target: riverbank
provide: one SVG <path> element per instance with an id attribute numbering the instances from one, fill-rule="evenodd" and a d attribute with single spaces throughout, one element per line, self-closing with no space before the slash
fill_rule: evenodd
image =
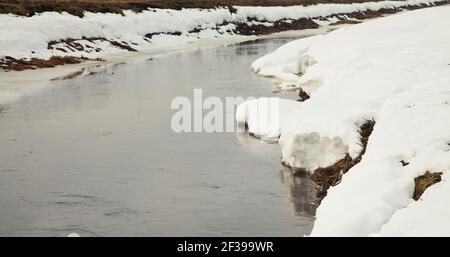
<path id="1" fill-rule="evenodd" d="M 193 99 L 194 89 L 202 88 L 205 98 L 212 95 L 224 100 L 231 96 L 271 96 L 271 80 L 257 76 L 248 69 L 253 60 L 298 37 L 294 34 L 275 37 L 214 47 L 203 42 L 204 47 L 181 50 L 160 58 L 146 58 L 135 52 L 129 59 L 143 59 L 109 66 L 93 76 L 87 75 L 76 79 L 44 81 L 44 89 L 9 104 L 9 110 L 0 113 L 0 210 L 0 236 L 64 236 L 77 232 L 81 237 L 92 236 L 297 236 L 311 233 L 315 213 L 314 188 L 308 180 L 294 177 L 279 164 L 279 149 L 277 145 L 264 145 L 243 133 L 175 133 L 171 127 L 171 119 L 176 112 L 171 106 L 173 99 L 182 96 Z M 16 73 L 19 83 L 9 85 L 24 89 L 34 86 L 29 82 L 38 79 L 39 74 L 70 67 L 71 65 L 45 69 L 1 74 L 0 79 Z"/>
<path id="2" fill-rule="evenodd" d="M 406 1 L 387 1 L 346 4 L 323 4 L 306 6 L 272 7 L 245 6 L 221 7 L 210 9 L 147 9 L 137 13 L 131 10 L 125 10 L 122 14 L 83 12 L 82 18 L 68 13 L 49 12 L 39 13 L 28 17 L 6 14 L 0 15 L 0 31 L 3 36 L 0 42 L 0 68 L 6 71 L 32 69 L 56 65 L 51 61 L 59 57 L 68 57 L 77 62 L 84 58 L 95 59 L 123 52 L 142 52 L 149 48 L 175 46 L 190 44 L 199 40 L 217 38 L 226 38 L 242 36 L 264 35 L 289 30 L 313 29 L 323 26 L 351 23 L 359 23 L 363 20 L 412 9 L 429 7 L 448 3 L 448 0 L 408 0 Z"/>
<path id="3" fill-rule="evenodd" d="M 174 9 L 179 10 L 183 8 L 194 8 L 211 9 L 223 6 L 229 6 L 229 8 L 234 8 L 231 6 L 279 6 L 310 5 L 324 3 L 346 3 L 344 4 L 367 2 L 367 0 L 221 0 L 137 0 L 55 0 L 51 1 L 45 0 L 27 0 L 23 1 L 13 0 L 0 0 L 0 14 L 8 14 L 8 13 L 25 16 L 32 16 L 37 13 L 48 12 L 66 12 L 76 16 L 83 17 L 84 12 L 107 13 L 112 13 L 123 14 L 123 10 L 131 10 L 135 12 L 141 12 L 150 8 L 167 9 Z M 371 2 L 381 1 L 375 0 Z"/>
<path id="4" fill-rule="evenodd" d="M 448 199 L 450 167 L 450 135 L 449 131 L 450 99 L 449 52 L 450 36 L 444 32 L 450 27 L 449 6 L 445 6 L 409 12 L 378 19 L 331 32 L 325 35 L 290 42 L 274 52 L 255 61 L 251 67 L 259 74 L 274 77 L 281 82 L 275 91 L 300 91 L 309 98 L 302 102 L 290 102 L 291 107 L 285 109 L 286 103 L 280 102 L 278 119 L 275 125 L 264 120 L 265 130 L 248 123 L 250 132 L 257 131 L 261 137 L 278 138 L 282 151 L 283 163 L 301 172 L 308 172 L 324 186 L 325 196 L 318 210 L 312 236 L 366 236 L 370 235 L 417 236 L 450 235 Z M 262 114 L 248 104 L 241 107 L 237 117 L 242 122 L 257 119 Z M 253 104 L 264 105 L 265 99 Z"/>
<path id="5" fill-rule="evenodd" d="M 222 38 L 202 39 L 192 43 L 172 46 L 162 46 L 145 49 L 139 52 L 120 52 L 108 54 L 103 60 L 87 60 L 78 64 L 74 64 L 58 66 L 52 68 L 34 69 L 19 71 L 2 72 L 0 78 L 0 105 L 6 106 L 24 97 L 33 95 L 44 89 L 48 88 L 52 85 L 51 81 L 68 79 L 75 74 L 76 76 L 71 78 L 81 78 L 97 73 L 103 73 L 114 70 L 115 67 L 125 63 L 145 63 L 160 58 L 179 53 L 230 45 L 248 41 L 278 38 L 306 37 L 314 35 L 327 33 L 329 31 L 346 25 L 339 25 L 337 26 L 326 26 L 316 29 L 309 29 L 298 31 L 289 31 L 260 36 L 235 36 Z"/>

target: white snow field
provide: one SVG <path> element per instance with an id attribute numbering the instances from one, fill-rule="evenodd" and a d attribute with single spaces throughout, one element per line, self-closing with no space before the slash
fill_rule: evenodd
<path id="1" fill-rule="evenodd" d="M 65 13 L 48 12 L 28 17 L 6 14 L 0 15 L 0 57 L 9 56 L 17 59 L 34 57 L 47 59 L 53 55 L 60 55 L 83 56 L 93 58 L 109 54 L 126 51 L 100 38 L 125 44 L 136 50 L 140 50 L 157 46 L 172 46 L 185 44 L 207 38 L 228 37 L 234 34 L 233 29 L 240 23 L 273 25 L 273 21 L 284 20 L 292 20 L 302 18 L 313 18 L 326 17 L 331 15 L 387 8 L 397 8 L 422 5 L 432 5 L 444 0 L 406 0 L 404 1 L 393 1 L 371 2 L 356 4 L 323 4 L 308 6 L 274 7 L 236 7 L 237 13 L 232 13 L 228 8 L 206 9 L 184 9 L 180 10 L 162 9 L 150 9 L 141 13 L 135 13 L 131 11 L 125 11 L 124 15 L 116 14 L 88 13 L 82 18 Z M 83 49 L 56 43 L 49 49 L 48 43 L 65 39 L 74 39 Z M 336 17 L 328 17 L 328 19 L 315 19 L 318 24 L 325 25 L 336 21 Z"/>
<path id="2" fill-rule="evenodd" d="M 326 167 L 343 158 L 347 152 L 354 158 L 361 150 L 358 129 L 365 119 L 375 119 L 376 124 L 361 162 L 344 174 L 341 183 L 331 188 L 318 209 L 312 236 L 423 236 L 450 235 L 450 207 L 449 203 L 450 190 L 450 5 L 402 13 L 339 29 L 328 34 L 291 42 L 254 62 L 252 68 L 262 75 L 273 76 L 281 80 L 281 89 L 302 88 L 311 95 L 310 99 L 289 110 L 283 109 L 285 122 L 280 123 L 280 141 L 283 161 L 293 167 L 302 168 L 313 171 L 319 167 Z M 415 184 L 414 179 L 427 171 L 443 173 L 442 181 L 428 188 L 418 201 L 412 200 Z M 404 167 L 401 160 L 410 164 Z M 240 120 L 252 120 L 251 116 Z"/>

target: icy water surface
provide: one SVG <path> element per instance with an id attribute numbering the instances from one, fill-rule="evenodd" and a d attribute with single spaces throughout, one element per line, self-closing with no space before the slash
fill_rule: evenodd
<path id="1" fill-rule="evenodd" d="M 293 38 L 277 38 L 169 55 L 165 57 L 120 65 L 101 74 L 69 80 L 51 82 L 53 87 L 11 105 L 7 112 L 0 115 L 0 236 L 64 236 L 73 232 L 86 236 L 301 236 L 311 231 L 315 209 L 313 187 L 308 179 L 291 176 L 280 164 L 280 152 L 277 145 L 265 144 L 244 134 L 226 133 L 189 133 L 175 134 L 170 128 L 171 117 L 175 111 L 170 109 L 171 100 L 177 96 L 193 97 L 193 88 L 203 88 L 204 96 L 270 96 L 274 81 L 254 75 L 248 67 L 256 58 L 272 51 Z"/>

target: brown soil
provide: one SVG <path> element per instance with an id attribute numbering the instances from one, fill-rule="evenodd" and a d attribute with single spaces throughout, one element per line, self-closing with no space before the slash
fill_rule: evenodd
<path id="1" fill-rule="evenodd" d="M 293 30 L 313 29 L 319 27 L 319 25 L 310 19 L 303 18 L 297 20 L 291 21 L 281 20 L 274 23 L 273 26 L 256 25 L 250 26 L 245 23 L 237 24 L 236 33 L 243 35 L 263 35 L 270 34 L 282 31 Z M 261 22 L 268 22 L 266 21 L 258 21 Z"/>
<path id="2" fill-rule="evenodd" d="M 137 50 L 131 47 L 125 42 L 121 42 L 110 40 L 106 40 L 108 41 L 114 46 L 122 49 L 125 50 L 132 52 L 137 52 Z"/>
<path id="3" fill-rule="evenodd" d="M 329 25 L 333 26 L 335 25 L 350 24 L 356 24 L 361 23 L 361 21 L 355 20 L 348 20 L 342 19 L 344 20 L 340 20 Z"/>
<path id="4" fill-rule="evenodd" d="M 133 10 L 139 12 L 148 8 L 168 8 L 172 9 L 191 8 L 214 8 L 218 6 L 246 5 L 249 6 L 280 6 L 303 5 L 308 5 L 320 3 L 351 3 L 366 2 L 369 0 L 0 0 L 0 13 L 10 13 L 31 16 L 37 13 L 48 11 L 53 11 L 60 12 L 65 11 L 74 15 L 82 17 L 84 11 L 107 13 L 122 13 L 123 10 Z M 379 0 L 370 0 L 373 1 L 381 1 Z"/>
<path id="5" fill-rule="evenodd" d="M 367 19 L 371 19 L 383 16 L 384 15 L 390 14 L 394 14 L 408 8 L 383 8 L 383 9 L 376 10 L 378 11 L 369 10 L 362 12 L 354 12 L 346 14 L 347 17 L 362 20 Z"/>
<path id="6" fill-rule="evenodd" d="M 99 52 L 101 50 L 97 48 L 87 49 L 81 44 L 77 42 L 79 39 L 68 38 L 68 39 L 61 40 L 55 41 L 50 41 L 48 44 L 47 49 L 52 50 L 56 49 L 64 52 L 68 52 L 65 49 L 56 47 L 57 44 L 61 44 L 62 43 L 64 44 L 66 48 L 73 52 L 82 51 L 92 52 L 93 51 Z M 82 40 L 86 40 L 92 42 L 90 43 L 94 43 L 97 41 L 108 41 L 112 46 L 128 51 L 134 52 L 138 51 L 127 44 L 129 43 L 110 40 L 102 37 L 90 38 L 83 37 Z"/>
<path id="7" fill-rule="evenodd" d="M 410 163 L 406 161 L 402 160 L 399 162 L 401 163 L 403 167 L 408 166 Z"/>
<path id="8" fill-rule="evenodd" d="M 342 178 L 342 175 L 346 173 L 353 167 L 361 161 L 362 157 L 365 153 L 369 138 L 373 130 L 375 124 L 375 120 L 366 120 L 361 126 L 359 130 L 361 137 L 361 141 L 362 149 L 359 155 L 354 159 L 351 158 L 349 154 L 348 154 L 342 159 L 330 166 L 325 168 L 320 168 L 314 171 L 313 175 L 311 177 L 313 181 L 317 184 L 317 197 L 322 200 L 327 194 L 328 189 L 332 186 L 339 184 Z"/>
<path id="9" fill-rule="evenodd" d="M 151 39 L 155 36 L 160 35 L 168 35 L 179 36 L 183 33 L 182 32 L 176 31 L 174 32 L 163 32 L 149 33 L 145 35 L 146 40 L 147 39 Z"/>
<path id="10" fill-rule="evenodd" d="M 233 32 L 237 34 L 248 36 L 253 35 L 265 35 L 283 31 L 292 30 L 314 29 L 320 26 L 310 19 L 302 18 L 302 19 L 286 21 L 288 20 L 281 20 L 276 22 L 271 26 L 265 26 L 261 24 L 253 25 L 249 25 L 246 23 L 242 23 L 236 24 L 236 28 Z M 177 31 L 173 32 L 147 33 L 144 38 L 151 39 L 155 36 L 160 35 L 173 35 L 178 36 L 182 34 L 182 32 Z M 191 33 L 197 33 L 201 32 L 201 28 L 196 28 L 188 32 Z M 226 25 L 229 23 L 224 23 L 216 26 L 218 28 Z M 260 22 L 269 22 L 267 21 L 257 21 Z"/>
<path id="11" fill-rule="evenodd" d="M 307 100 L 311 98 L 310 97 L 304 90 L 300 88 L 299 91 L 299 99 L 296 101 L 303 102 Z"/>
<path id="12" fill-rule="evenodd" d="M 0 60 L 0 68 L 9 71 L 20 71 L 32 69 L 43 68 L 50 68 L 61 65 L 70 64 L 77 64 L 87 60 L 89 59 L 84 57 L 80 57 L 64 56 L 65 57 L 57 56 L 53 56 L 47 60 L 34 58 L 28 59 L 17 59 L 7 56 Z"/>
<path id="13" fill-rule="evenodd" d="M 442 173 L 440 172 L 435 173 L 431 173 L 428 171 L 423 175 L 415 178 L 415 188 L 413 196 L 413 199 L 417 201 L 429 187 L 441 181 L 441 177 Z"/>

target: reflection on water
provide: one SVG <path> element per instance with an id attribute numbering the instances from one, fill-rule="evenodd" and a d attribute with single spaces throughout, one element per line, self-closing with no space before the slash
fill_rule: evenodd
<path id="1" fill-rule="evenodd" d="M 271 44 L 272 43 L 279 43 L 286 42 L 286 38 L 273 38 L 269 39 L 260 39 L 252 41 L 243 42 L 236 45 L 232 46 L 235 50 L 235 52 L 236 56 L 240 56 L 244 55 L 249 56 L 255 56 L 260 55 L 261 52 L 271 52 L 267 49 L 270 48 L 270 45 L 266 45 L 267 43 Z"/>
<path id="2" fill-rule="evenodd" d="M 293 174 L 292 169 L 285 167 L 280 172 L 280 180 L 286 187 L 289 201 L 291 202 L 294 208 L 296 215 L 301 216 L 313 216 L 314 218 L 318 202 L 316 196 L 316 186 L 310 178 L 310 174 L 301 173 L 297 173 Z"/>

